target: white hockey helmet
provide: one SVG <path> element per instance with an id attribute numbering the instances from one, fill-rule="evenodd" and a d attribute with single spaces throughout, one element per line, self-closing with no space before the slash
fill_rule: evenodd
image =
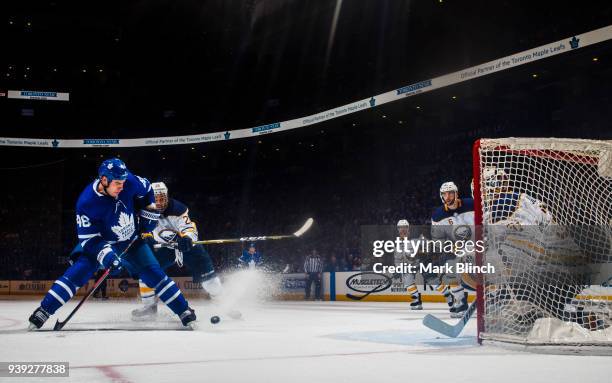
<path id="1" fill-rule="evenodd" d="M 397 227 L 398 231 L 401 236 L 407 236 L 409 232 L 409 228 L 410 224 L 409 224 L 408 220 L 404 219 L 400 219 L 397 223 Z"/>
<path id="2" fill-rule="evenodd" d="M 458 188 L 454 182 L 453 181 L 449 181 L 442 184 L 439 191 L 441 200 L 444 204 L 444 199 L 442 195 L 445 192 L 450 192 L 452 191 L 456 192 L 458 198 Z"/>
<path id="3" fill-rule="evenodd" d="M 158 211 L 163 212 L 167 208 L 169 200 L 168 193 L 168 189 L 164 182 L 156 182 L 151 184 L 151 186 L 154 192 L 156 208 Z"/>

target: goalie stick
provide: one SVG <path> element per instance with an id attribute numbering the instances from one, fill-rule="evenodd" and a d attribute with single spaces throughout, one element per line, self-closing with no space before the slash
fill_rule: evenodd
<path id="1" fill-rule="evenodd" d="M 423 321 L 423 325 L 435 331 L 452 338 L 456 338 L 460 334 L 467 323 L 475 311 L 477 306 L 476 302 L 472 302 L 459 321 L 455 325 L 451 325 L 432 315 L 428 314 L 424 317 Z"/>
<path id="2" fill-rule="evenodd" d="M 216 244 L 235 243 L 257 241 L 272 240 L 276 240 L 292 238 L 298 238 L 300 237 L 309 230 L 313 223 L 313 218 L 308 218 L 301 228 L 292 234 L 284 235 L 258 236 L 245 237 L 225 239 L 214 239 L 208 240 L 194 241 L 193 244 Z M 174 242 L 173 243 L 163 244 L 155 244 L 154 248 L 170 247 L 173 248 L 177 245 Z"/>

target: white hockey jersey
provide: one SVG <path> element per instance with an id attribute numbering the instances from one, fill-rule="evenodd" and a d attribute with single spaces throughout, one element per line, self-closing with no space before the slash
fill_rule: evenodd
<path id="1" fill-rule="evenodd" d="M 189 218 L 188 209 L 184 204 L 177 200 L 170 198 L 167 209 L 162 214 L 156 227 L 153 232 L 153 236 L 156 242 L 165 244 L 167 243 L 176 242 L 179 236 L 188 236 L 194 241 L 198 241 L 198 234 L 196 224 Z"/>
<path id="2" fill-rule="evenodd" d="M 434 210 L 432 214 L 431 229 L 431 236 L 433 240 L 474 240 L 474 202 L 472 198 L 459 199 L 459 206 L 454 210 L 449 209 L 444 205 Z"/>
<path id="3" fill-rule="evenodd" d="M 585 260 L 584 255 L 567 231 L 567 227 L 556 224 L 543 203 L 524 193 L 503 193 L 491 205 L 485 213 L 483 220 L 485 224 L 488 242 L 487 260 L 503 263 L 502 269 L 506 268 L 512 271 L 512 275 L 540 275 L 531 279 L 542 282 L 545 275 L 568 275 L 573 274 L 581 270 Z M 556 280 L 546 281 L 548 283 Z"/>
<path id="4" fill-rule="evenodd" d="M 483 218 L 484 224 L 495 224 L 510 225 L 514 224 L 523 225 L 546 225 L 552 222 L 552 217 L 547 211 L 543 203 L 524 193 L 501 193 L 497 199 L 487 208 Z"/>

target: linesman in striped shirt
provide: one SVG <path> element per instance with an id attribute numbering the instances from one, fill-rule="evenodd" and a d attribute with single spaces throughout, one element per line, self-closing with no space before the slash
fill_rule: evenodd
<path id="1" fill-rule="evenodd" d="M 309 300 L 310 296 L 312 283 L 314 282 L 315 286 L 315 300 L 322 300 L 321 291 L 321 283 L 323 267 L 323 262 L 316 249 L 312 249 L 311 253 L 306 256 L 304 263 L 304 269 L 306 276 L 305 300 Z"/>

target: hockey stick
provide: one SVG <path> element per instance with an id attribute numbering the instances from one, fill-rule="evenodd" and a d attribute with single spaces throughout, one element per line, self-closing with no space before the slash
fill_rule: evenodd
<path id="1" fill-rule="evenodd" d="M 468 307 L 468 308 L 460 319 L 455 325 L 451 325 L 432 315 L 428 314 L 424 317 L 423 321 L 423 325 L 435 331 L 452 338 L 456 338 L 460 334 L 467 323 L 475 311 L 477 307 L 476 302 L 472 302 Z"/>
<path id="2" fill-rule="evenodd" d="M 109 275 L 112 269 L 113 268 L 107 268 L 104 273 L 95 283 L 92 289 L 83 297 L 79 303 L 68 316 L 63 322 L 58 319 L 53 329 L 54 331 L 58 331 L 62 329 L 66 324 L 75 314 L 84 303 L 97 289 L 106 279 Z M 119 255 L 119 259 L 128 251 L 133 244 L 140 236 L 136 236 L 128 245 L 124 251 Z"/>
<path id="3" fill-rule="evenodd" d="M 235 243 L 256 241 L 271 240 L 278 240 L 292 238 L 300 238 L 303 234 L 309 230 L 313 223 L 313 218 L 308 218 L 301 228 L 292 234 L 286 235 L 258 236 L 236 238 L 224 239 L 215 239 L 209 240 L 193 241 L 193 244 L 216 244 Z M 172 248 L 176 247 L 176 243 L 172 243 L 164 244 L 155 244 L 153 248 L 158 248 L 167 247 Z"/>

